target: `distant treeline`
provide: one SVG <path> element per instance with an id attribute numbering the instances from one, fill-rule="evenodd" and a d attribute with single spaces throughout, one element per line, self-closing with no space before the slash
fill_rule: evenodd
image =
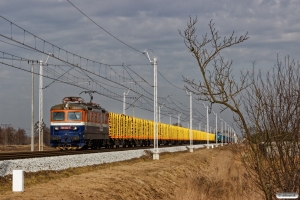
<path id="1" fill-rule="evenodd" d="M 0 145 L 9 145 L 7 146 L 16 145 L 26 145 L 31 144 L 31 131 L 30 133 L 26 133 L 26 132 L 24 129 L 20 128 L 16 129 L 10 125 L 5 127 L 1 126 L 0 129 Z M 43 131 L 43 141 L 45 145 L 49 145 L 50 143 L 50 130 L 48 127 L 44 126 Z M 37 143 L 38 143 L 39 136 L 38 135 L 38 123 L 36 123 L 34 129 L 34 142 Z"/>

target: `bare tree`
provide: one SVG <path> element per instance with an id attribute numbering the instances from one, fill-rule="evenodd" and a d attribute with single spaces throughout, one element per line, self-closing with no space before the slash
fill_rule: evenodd
<path id="1" fill-rule="evenodd" d="M 14 138 L 16 131 L 13 127 L 9 126 L 5 129 L 5 133 L 7 138 L 7 142 L 8 146 L 10 146 L 14 144 Z"/>
<path id="2" fill-rule="evenodd" d="M 218 31 L 215 30 L 214 25 L 212 21 L 209 22 L 210 36 L 209 38 L 207 34 L 202 37 L 201 41 L 198 40 L 195 26 L 197 22 L 197 18 L 194 19 L 190 18 L 190 20 L 183 32 L 180 31 L 180 35 L 184 38 L 184 42 L 191 52 L 194 58 L 196 58 L 203 80 L 196 84 L 194 81 L 184 77 L 184 81 L 190 86 L 184 86 L 187 90 L 192 92 L 197 95 L 199 100 L 208 101 L 212 104 L 215 103 L 223 105 L 223 110 L 228 108 L 239 116 L 243 116 L 240 110 L 240 98 L 237 97 L 244 89 L 248 87 L 247 80 L 249 74 L 247 73 L 240 77 L 240 84 L 236 83 L 232 74 L 231 75 L 232 69 L 231 70 L 232 61 L 226 61 L 220 54 L 221 51 L 232 46 L 243 42 L 248 39 L 247 34 L 239 37 L 234 37 L 234 33 L 228 38 L 224 37 L 220 42 L 221 37 L 218 35 Z M 212 69 L 209 69 L 209 64 L 211 64 Z M 210 45 L 210 47 L 206 46 Z M 246 122 L 244 122 L 245 126 Z"/>
<path id="3" fill-rule="evenodd" d="M 22 145 L 27 144 L 27 140 L 26 131 L 23 129 L 18 128 L 18 129 L 15 134 L 15 138 L 14 136 L 15 140 L 14 143 L 18 145 Z"/>
<path id="4" fill-rule="evenodd" d="M 248 39 L 247 34 L 237 37 L 234 36 L 234 32 L 228 37 L 221 38 L 216 30 L 212 21 L 212 19 L 209 24 L 210 35 L 206 34 L 199 40 L 196 31 L 197 18 L 193 19 L 190 17 L 187 27 L 183 31 L 179 31 L 180 35 L 184 38 L 184 42 L 186 46 L 190 51 L 197 62 L 201 75 L 202 80 L 197 83 L 193 80 L 183 77 L 184 82 L 185 82 L 189 85 L 184 87 L 192 93 L 197 95 L 198 100 L 209 101 L 211 105 L 215 103 L 221 105 L 221 112 L 229 108 L 234 114 L 235 119 L 246 134 L 249 140 L 250 138 L 250 131 L 247 125 L 246 120 L 241 111 L 242 97 L 241 93 L 251 84 L 249 77 L 249 72 L 243 73 L 241 72 L 238 83 L 232 74 L 232 61 L 227 61 L 220 55 L 221 51 L 225 49 L 246 41 Z"/>
<path id="5" fill-rule="evenodd" d="M 278 60 L 272 71 L 266 75 L 266 82 L 261 72 L 257 76 L 253 73 L 241 73 L 238 81 L 235 80 L 232 74 L 232 61 L 226 61 L 220 54 L 221 51 L 232 46 L 243 42 L 248 39 L 247 33 L 239 37 L 235 37 L 233 32 L 228 38 L 221 38 L 215 28 L 211 20 L 209 26 L 210 34 L 203 35 L 200 41 L 197 36 L 195 26 L 197 22 L 197 18 L 193 19 L 191 17 L 185 29 L 180 34 L 184 39 L 185 44 L 196 60 L 202 76 L 199 83 L 184 77 L 184 80 L 187 84 L 186 89 L 191 92 L 197 95 L 199 100 L 207 101 L 221 105 L 221 112 L 229 108 L 234 114 L 234 120 L 245 135 L 247 143 L 244 153 L 245 156 L 243 160 L 245 165 L 260 189 L 264 193 L 265 199 L 270 199 L 275 198 L 275 194 L 280 191 L 293 192 L 300 192 L 300 183 L 299 136 L 300 131 L 299 127 L 300 115 L 300 66 L 293 61 L 289 62 L 288 58 L 284 63 Z"/>
<path id="6" fill-rule="evenodd" d="M 46 126 L 44 127 L 43 136 L 43 141 L 45 145 L 50 146 L 50 128 Z"/>
<path id="7" fill-rule="evenodd" d="M 5 139 L 4 134 L 4 132 L 1 126 L 0 127 L 0 144 L 4 145 L 5 144 L 4 139 Z"/>
<path id="8" fill-rule="evenodd" d="M 288 96 L 278 98 L 282 93 L 268 97 L 266 91 L 262 92 L 257 92 L 258 88 L 263 88 L 265 85 L 254 85 L 258 83 L 250 72 L 241 73 L 238 81 L 235 80 L 232 71 L 232 61 L 227 61 L 219 54 L 223 50 L 248 40 L 247 34 L 237 37 L 234 36 L 234 32 L 228 37 L 221 38 L 216 30 L 212 21 L 210 21 L 209 26 L 210 34 L 203 35 L 199 41 L 195 26 L 198 18 L 192 19 L 191 16 L 186 28 L 179 34 L 184 38 L 185 44 L 196 60 L 201 73 L 201 79 L 198 84 L 193 80 L 183 77 L 185 82 L 188 84 L 185 88 L 192 93 L 197 95 L 199 100 L 208 101 L 212 104 L 215 103 L 221 105 L 221 112 L 229 108 L 234 114 L 234 119 L 248 141 L 247 150 L 250 154 L 249 159 L 245 161 L 251 174 L 264 194 L 266 199 L 272 199 L 274 192 L 285 188 L 276 186 L 276 189 L 271 187 L 274 182 L 278 181 L 287 188 L 287 184 L 283 184 L 282 175 L 279 175 L 279 171 L 276 172 L 278 177 L 275 181 L 270 181 L 271 174 L 266 174 L 266 156 L 262 153 L 264 148 L 260 148 L 258 141 L 272 141 L 269 137 L 273 138 L 272 131 L 272 125 L 280 120 L 285 123 L 286 130 L 277 133 L 277 137 L 286 138 L 286 133 L 294 132 L 294 134 L 299 135 L 299 130 L 295 127 L 291 129 L 291 124 L 297 122 L 297 117 L 293 117 L 286 119 L 283 118 L 288 116 L 277 113 L 273 118 L 267 117 L 268 114 L 275 114 L 270 112 L 270 108 L 266 106 L 269 98 L 277 98 L 279 102 L 283 103 L 283 99 Z M 246 105 L 244 97 L 248 97 L 248 103 L 249 107 L 254 109 L 251 116 L 250 108 L 245 114 L 242 107 Z M 294 186 L 300 178 L 291 172 L 290 176 Z M 278 166 L 272 165 L 273 168 L 279 168 L 287 162 L 282 163 L 282 159 L 272 160 L 278 163 Z M 285 153 L 281 153 L 281 156 L 286 156 L 290 150 L 294 151 L 295 147 L 291 148 L 285 145 Z M 258 126 L 258 122 L 264 118 L 264 126 Z M 297 95 L 297 89 L 293 89 L 290 96 Z M 294 109 L 293 114 L 297 113 L 297 108 L 290 105 L 289 109 Z M 299 156 L 293 161 L 299 165 Z M 276 87 L 272 88 L 270 83 L 269 91 L 276 90 Z M 281 77 L 285 75 L 279 71 L 277 75 Z M 295 81 L 298 86 L 300 82 Z M 280 82 L 276 82 L 280 87 Z M 288 123 L 288 119 L 293 119 Z M 253 131 L 256 133 L 254 138 Z M 270 134 L 261 134 L 268 132 Z M 271 166 L 269 164 L 267 171 Z M 292 110 L 287 113 L 291 114 Z M 299 154 L 299 146 L 298 148 L 298 156 Z M 277 151 L 281 151 L 279 147 Z M 296 136 L 289 136 L 293 138 Z M 271 120 L 268 124 L 268 120 Z M 270 148 L 273 148 L 271 144 Z M 299 191 L 299 188 L 295 191 Z"/>
<path id="9" fill-rule="evenodd" d="M 299 157 L 300 149 L 299 139 L 300 127 L 300 65 L 286 57 L 283 63 L 277 55 L 277 61 L 273 69 L 267 72 L 264 77 L 260 70 L 257 75 L 253 74 L 252 79 L 253 84 L 248 88 L 244 103 L 246 113 L 249 118 L 249 124 L 255 125 L 255 134 L 252 135 L 252 142 L 258 145 L 258 152 L 251 149 L 247 149 L 247 156 L 244 160 L 250 171 L 257 171 L 258 161 L 262 163 L 263 168 L 260 174 L 258 185 L 261 189 L 265 189 L 269 199 L 275 198 L 276 192 L 296 192 L 300 193 L 300 161 Z"/>

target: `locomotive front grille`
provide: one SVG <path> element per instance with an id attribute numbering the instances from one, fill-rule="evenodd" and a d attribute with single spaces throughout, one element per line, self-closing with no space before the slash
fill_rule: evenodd
<path id="1" fill-rule="evenodd" d="M 72 141 L 76 141 L 80 140 L 79 136 L 72 136 L 71 139 Z"/>

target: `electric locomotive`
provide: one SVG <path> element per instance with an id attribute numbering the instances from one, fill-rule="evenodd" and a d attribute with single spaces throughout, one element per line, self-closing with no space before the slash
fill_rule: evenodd
<path id="1" fill-rule="evenodd" d="M 107 146 L 108 141 L 109 143 L 108 126 L 108 120 L 109 114 L 105 109 L 101 108 L 99 104 L 91 103 L 93 102 L 85 103 L 81 97 L 66 97 L 62 99 L 62 103 L 51 107 L 50 114 L 50 134 L 50 143 L 51 147 L 55 147 L 59 149 L 71 149 L 94 148 L 101 147 L 104 142 Z"/>
<path id="2" fill-rule="evenodd" d="M 232 139 L 224 135 L 220 132 L 218 132 L 217 135 L 217 139 L 218 143 L 223 143 L 221 142 L 225 143 L 229 141 L 230 140 Z"/>

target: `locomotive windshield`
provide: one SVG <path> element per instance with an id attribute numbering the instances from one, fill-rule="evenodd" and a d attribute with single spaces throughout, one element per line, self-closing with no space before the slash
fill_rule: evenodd
<path id="1" fill-rule="evenodd" d="M 57 121 L 65 120 L 64 119 L 64 112 L 53 112 L 52 115 L 52 120 Z"/>
<path id="2" fill-rule="evenodd" d="M 82 115 L 81 112 L 68 112 L 68 120 L 81 120 L 82 119 Z"/>

